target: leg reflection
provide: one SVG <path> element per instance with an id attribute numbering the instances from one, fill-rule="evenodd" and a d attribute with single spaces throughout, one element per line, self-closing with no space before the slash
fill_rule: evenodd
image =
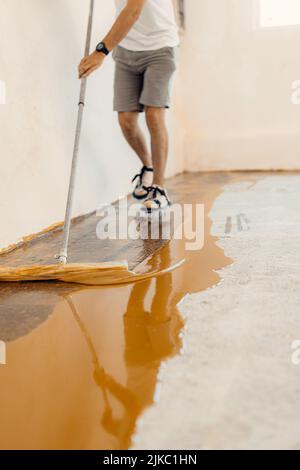
<path id="1" fill-rule="evenodd" d="M 118 380 L 102 366 L 101 360 L 93 343 L 92 337 L 78 313 L 70 295 L 64 296 L 67 302 L 84 338 L 90 352 L 94 369 L 93 375 L 95 382 L 101 391 L 104 408 L 101 418 L 101 425 L 105 431 L 116 438 L 116 449 L 126 449 L 130 446 L 137 419 L 147 406 L 152 405 L 157 381 L 157 375 L 161 362 L 178 351 L 182 345 L 179 336 L 183 323 L 176 307 L 176 294 L 173 287 L 173 279 L 174 273 L 167 273 L 155 279 L 147 280 L 134 284 L 131 288 L 124 320 L 125 354 L 120 359 L 121 368 L 123 366 L 122 362 L 125 358 L 126 376 L 124 381 Z M 163 263 L 166 263 L 165 252 Z"/>
<path id="2" fill-rule="evenodd" d="M 94 380 L 101 391 L 105 408 L 101 420 L 101 424 L 106 431 L 117 438 L 119 443 L 118 448 L 121 449 L 128 448 L 130 444 L 130 439 L 134 431 L 135 423 L 140 411 L 136 398 L 132 392 L 128 388 L 123 386 L 119 383 L 109 374 L 105 370 L 100 364 L 97 353 L 90 335 L 86 328 L 77 311 L 71 296 L 66 296 L 65 298 L 80 329 L 85 339 L 91 355 L 94 368 Z M 113 406 L 111 403 L 111 398 L 115 398 L 118 402 L 122 404 L 126 414 L 120 418 L 114 417 Z"/>
<path id="3" fill-rule="evenodd" d="M 157 380 L 157 375 L 161 362 L 172 355 L 177 353 L 181 346 L 179 335 L 183 325 L 182 320 L 176 308 L 175 295 L 173 287 L 173 279 L 174 273 L 167 273 L 154 279 L 140 282 L 132 287 L 126 313 L 124 317 L 125 351 L 125 357 L 128 373 L 127 387 L 134 394 L 141 410 L 152 404 Z M 164 252 L 164 259 L 159 260 L 159 255 L 156 255 L 159 263 L 166 265 L 166 256 L 170 258 L 170 254 L 168 250 Z M 145 308 L 147 303 L 151 305 L 149 309 Z"/>

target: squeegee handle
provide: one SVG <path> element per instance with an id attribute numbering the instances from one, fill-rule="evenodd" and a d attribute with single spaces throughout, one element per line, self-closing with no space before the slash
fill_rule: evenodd
<path id="1" fill-rule="evenodd" d="M 70 177 L 68 195 L 65 216 L 62 247 L 60 252 L 56 257 L 60 263 L 65 264 L 67 261 L 71 222 L 73 208 L 75 187 L 77 172 L 80 141 L 82 126 L 83 114 L 85 103 L 87 80 L 85 76 L 81 81 L 77 120 L 73 153 Z M 90 0 L 90 6 L 87 32 L 85 50 L 85 56 L 89 55 L 91 44 L 94 9 L 94 4 L 95 0 Z"/>

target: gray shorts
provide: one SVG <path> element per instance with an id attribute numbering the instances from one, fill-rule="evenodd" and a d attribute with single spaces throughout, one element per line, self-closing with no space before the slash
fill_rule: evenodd
<path id="1" fill-rule="evenodd" d="M 119 46 L 113 51 L 113 57 L 116 63 L 114 85 L 114 110 L 120 112 L 143 111 L 145 106 L 168 108 L 170 107 L 170 97 L 172 78 L 176 68 L 178 47 L 166 47 L 161 49 L 150 51 L 131 51 Z"/>

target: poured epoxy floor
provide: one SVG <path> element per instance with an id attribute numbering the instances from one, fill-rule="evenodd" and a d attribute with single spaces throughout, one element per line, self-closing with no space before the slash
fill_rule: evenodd
<path id="1" fill-rule="evenodd" d="M 188 296 L 177 306 L 185 321 L 184 336 L 185 354 L 174 357 L 160 370 L 159 379 L 162 385 L 158 402 L 144 413 L 138 424 L 133 449 L 175 449 L 224 450 L 299 450 L 300 406 L 299 396 L 300 384 L 300 259 L 299 244 L 300 222 L 300 173 L 279 172 L 275 173 L 263 173 L 254 182 L 250 174 L 248 180 L 227 185 L 214 202 L 210 215 L 212 220 L 211 233 L 219 238 L 218 244 L 233 261 L 219 272 L 222 281 L 212 288 Z"/>
<path id="2" fill-rule="evenodd" d="M 169 180 L 169 190 L 174 201 L 182 203 L 203 203 L 205 207 L 205 242 L 203 250 L 186 252 L 184 241 L 143 240 L 115 242 L 97 240 L 95 236 L 95 220 L 93 215 L 78 222 L 73 228 L 70 256 L 72 261 L 99 261 L 125 259 L 133 269 L 150 257 L 150 262 L 155 269 L 163 269 L 185 257 L 185 265 L 155 278 L 128 285 L 98 288 L 51 282 L 44 283 L 0 284 L 0 339 L 6 343 L 7 365 L 0 365 L 0 449 L 126 449 L 130 446 L 137 420 L 153 402 L 156 390 L 157 376 L 161 363 L 182 350 L 180 334 L 184 324 L 176 306 L 187 293 L 200 292 L 218 283 L 220 276 L 214 271 L 230 263 L 216 243 L 217 238 L 211 235 L 208 214 L 213 202 L 227 183 L 259 177 L 254 174 L 213 173 L 209 174 L 185 174 Z M 50 259 L 59 246 L 61 234 L 56 232 L 2 257 L 0 263 L 23 263 Z"/>

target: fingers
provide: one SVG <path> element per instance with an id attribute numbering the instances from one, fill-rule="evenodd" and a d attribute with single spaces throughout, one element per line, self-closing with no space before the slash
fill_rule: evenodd
<path id="1" fill-rule="evenodd" d="M 88 76 L 92 73 L 92 71 L 96 70 L 96 68 L 91 65 L 90 65 L 83 68 L 82 68 L 79 74 L 79 78 L 84 78 Z"/>
<path id="2" fill-rule="evenodd" d="M 86 57 L 82 59 L 78 67 L 79 78 L 81 78 L 81 77 L 88 67 L 88 57 Z"/>
<path id="3" fill-rule="evenodd" d="M 104 55 L 102 58 L 102 54 L 100 55 L 90 54 L 92 55 L 83 58 L 78 67 L 78 72 L 79 78 L 84 78 L 89 76 L 89 75 L 100 67 L 103 61 Z"/>
<path id="4" fill-rule="evenodd" d="M 80 69 L 79 74 L 79 79 L 84 78 L 90 75 L 91 71 L 91 66 L 89 67 L 84 67 Z"/>
<path id="5" fill-rule="evenodd" d="M 79 78 L 81 78 L 87 73 L 90 68 L 89 66 L 81 66 L 79 69 Z"/>
<path id="6" fill-rule="evenodd" d="M 83 78 L 84 74 L 86 73 L 86 69 L 82 69 L 80 70 L 79 71 L 79 79 Z"/>
<path id="7" fill-rule="evenodd" d="M 97 64 L 97 66 L 93 66 L 91 67 L 86 71 L 82 74 L 81 78 L 86 78 L 92 74 L 93 72 L 97 70 L 98 66 Z"/>

